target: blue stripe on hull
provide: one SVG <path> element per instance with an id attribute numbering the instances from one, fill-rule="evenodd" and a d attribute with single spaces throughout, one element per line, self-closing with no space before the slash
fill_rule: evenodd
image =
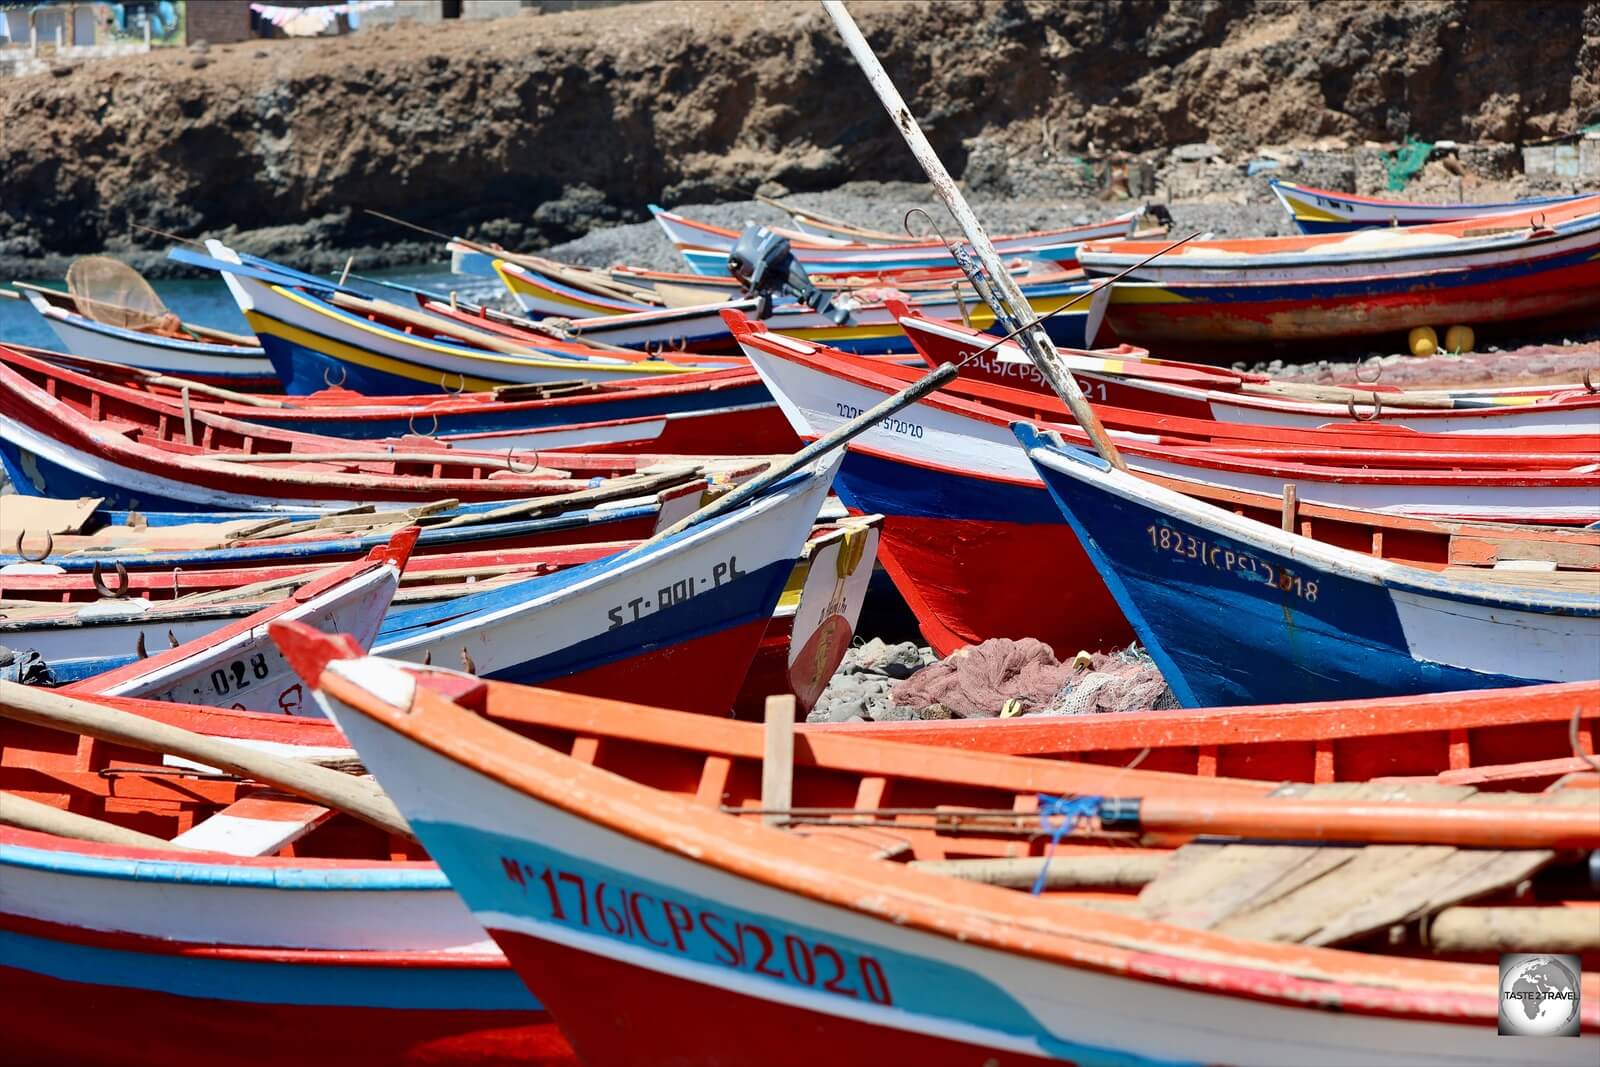
<path id="1" fill-rule="evenodd" d="M 1177 281 L 1152 281 L 1144 284 L 1158 287 L 1196 303 L 1243 304 L 1299 300 L 1317 301 L 1344 300 L 1412 292 L 1421 289 L 1436 291 L 1510 281 L 1582 265 L 1595 258 L 1595 248 L 1588 247 L 1556 256 L 1534 260 L 1517 260 L 1491 267 L 1466 267 L 1449 265 L 1447 258 L 1440 258 L 1438 268 L 1429 268 L 1430 259 L 1418 259 L 1417 269 L 1430 271 L 1423 285 L 1414 274 L 1394 276 L 1372 276 L 1350 279 L 1322 279 L 1266 284 L 1231 285 L 1226 283 Z M 1118 306 L 1113 295 L 1112 312 Z M 1110 268 L 1099 268 L 1109 274 Z"/>
<path id="2" fill-rule="evenodd" d="M 486 677 L 529 685 L 593 669 L 703 638 L 752 622 L 771 618 L 793 566 L 792 561 L 776 561 L 672 606 L 632 619 L 627 605 L 618 606 L 616 618 L 629 618 L 617 627 L 518 663 L 483 673 Z M 387 615 L 374 644 L 374 654 L 383 655 L 389 646 L 473 613 L 501 610 L 515 603 L 530 601 L 587 578 L 615 559 L 582 565 L 545 578 L 532 579 L 505 589 L 473 594 L 438 605 L 429 605 Z M 661 596 L 656 590 L 635 590 L 646 597 L 645 611 Z M 560 610 L 555 603 L 543 610 Z"/>
<path id="3" fill-rule="evenodd" d="M 147 508 L 167 511 L 208 510 L 204 503 L 156 494 L 130 492 L 126 488 L 69 469 L 19 447 L 13 440 L 0 436 L 0 462 L 18 493 L 62 499 L 102 498 L 105 506 L 113 509 L 142 510 Z"/>
<path id="4" fill-rule="evenodd" d="M 509 967 L 342 966 L 219 959 L 81 945 L 0 930 L 0 959 L 5 965 L 65 981 L 240 1003 L 423 1010 L 540 1011 L 540 1005 Z"/>
<path id="5" fill-rule="evenodd" d="M 1189 706 L 1281 703 L 1415 694 L 1521 685 L 1544 680 L 1485 673 L 1413 659 L 1390 593 L 1382 586 L 1310 570 L 1290 558 L 1241 544 L 1040 465 L 1041 475 L 1122 609 L 1182 701 Z M 1300 581 L 1296 589 L 1279 587 L 1284 574 Z"/>
<path id="6" fill-rule="evenodd" d="M 836 491 L 849 506 L 864 512 L 906 517 L 990 521 L 1026 524 L 1063 524 L 1062 516 L 1042 487 L 990 481 L 957 473 L 916 466 L 885 457 L 849 451 L 836 478 Z"/>
<path id="7" fill-rule="evenodd" d="M 579 856 L 538 842 L 448 822 L 416 820 L 413 825 L 430 854 L 437 856 L 473 912 L 511 915 L 571 937 L 590 939 L 598 952 L 632 953 L 635 966 L 671 973 L 683 965 L 728 974 L 735 992 L 789 1003 L 796 993 L 837 997 L 840 1004 L 893 1005 L 902 1025 L 971 1027 L 1037 1046 L 1043 1056 L 1096 1067 L 1152 1067 L 1193 1062 L 1150 1058 L 1107 1046 L 1083 1044 L 1058 1037 L 1013 993 L 982 974 L 957 964 L 756 911 L 741 898 L 713 899 L 609 865 L 604 856 Z M 837 969 L 831 979 L 810 958 L 813 946 L 827 946 L 826 966 Z M 594 908 L 576 906 L 578 893 L 593 894 Z M 555 871 L 557 890 L 547 890 L 541 881 Z M 620 919 L 608 924 L 611 906 Z"/>

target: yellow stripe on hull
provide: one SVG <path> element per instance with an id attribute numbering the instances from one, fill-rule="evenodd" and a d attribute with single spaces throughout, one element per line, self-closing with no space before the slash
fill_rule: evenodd
<path id="1" fill-rule="evenodd" d="M 535 355 L 523 356 L 465 350 L 405 334 L 402 339 L 404 344 L 455 358 L 463 358 L 487 364 L 499 364 L 511 366 L 532 366 L 555 370 L 583 369 L 600 373 L 616 372 L 631 376 L 684 373 L 692 369 L 660 360 L 594 364 L 574 359 L 562 359 Z M 358 329 L 388 341 L 398 340 L 393 329 L 378 326 L 358 316 L 341 313 L 332 313 L 288 289 L 272 286 L 275 292 L 299 304 L 314 314 Z M 285 323 L 285 327 L 295 329 Z"/>
<path id="2" fill-rule="evenodd" d="M 1168 289 L 1157 286 L 1138 285 L 1134 286 L 1112 285 L 1109 303 L 1114 306 L 1187 303 L 1192 301 Z"/>
<path id="3" fill-rule="evenodd" d="M 400 360 L 361 349 L 296 327 L 251 309 L 243 314 L 256 335 L 268 335 L 361 367 L 435 387 L 442 381 L 466 391 L 485 392 L 518 382 L 509 378 L 486 378 Z M 652 371 L 639 369 L 646 364 L 606 365 L 594 366 L 575 361 L 552 362 L 509 358 L 493 361 L 509 365 L 548 368 L 562 372 L 581 373 L 592 377 L 597 374 L 614 376 L 616 380 L 639 376 Z M 684 373 L 687 369 L 669 364 L 669 373 Z M 660 373 L 658 361 L 648 361 Z"/>
<path id="4" fill-rule="evenodd" d="M 502 261 L 496 260 L 492 265 L 505 288 L 514 296 L 520 293 L 548 303 L 554 303 L 577 310 L 585 311 L 591 316 L 601 316 L 623 314 L 622 309 L 580 300 L 502 270 Z"/>

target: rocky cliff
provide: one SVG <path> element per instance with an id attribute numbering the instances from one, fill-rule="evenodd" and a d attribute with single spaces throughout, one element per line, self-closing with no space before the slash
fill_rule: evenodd
<path id="1" fill-rule="evenodd" d="M 645 202 L 687 203 L 747 196 L 759 187 L 816 190 L 851 179 L 898 180 L 919 175 L 819 7 L 809 3 L 658 3 L 477 23 L 373 28 L 343 39 L 249 43 L 110 61 L 0 82 L 0 256 L 14 259 L 156 243 L 132 223 L 188 234 L 255 231 L 254 248 L 288 255 L 377 243 L 397 235 L 359 210 L 376 208 L 445 230 L 529 246 L 564 239 L 601 222 L 639 219 Z M 1010 161 L 1085 157 L 1207 140 L 1230 151 L 1261 143 L 1396 141 L 1407 136 L 1519 142 L 1600 120 L 1600 3 L 1474 0 L 1375 4 L 1213 0 L 1083 3 L 949 1 L 857 4 L 856 17 L 953 170 L 977 187 L 1003 185 Z"/>

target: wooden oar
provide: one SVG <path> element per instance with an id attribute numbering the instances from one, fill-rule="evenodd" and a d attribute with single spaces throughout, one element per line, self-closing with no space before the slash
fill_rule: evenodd
<path id="1" fill-rule="evenodd" d="M 404 817 L 376 784 L 302 761 L 291 760 L 88 701 L 10 682 L 0 682 L 0 717 L 163 754 L 172 755 L 253 779 L 357 817 L 392 834 L 414 837 Z"/>
<path id="2" fill-rule="evenodd" d="M 0 792 L 0 824 L 72 839 L 126 847 L 157 849 L 179 852 L 187 850 L 164 839 L 125 828 L 109 822 L 60 809 L 8 792 Z"/>

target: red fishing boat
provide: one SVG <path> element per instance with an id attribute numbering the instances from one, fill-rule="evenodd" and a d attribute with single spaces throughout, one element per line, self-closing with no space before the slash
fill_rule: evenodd
<path id="1" fill-rule="evenodd" d="M 619 743 L 596 736 L 619 710 L 592 702 L 571 707 L 583 736 L 539 728 L 559 698 L 357 656 L 337 642 L 301 630 L 279 637 L 473 910 L 585 1058 L 600 1063 L 662 1058 L 733 1064 L 876 1063 L 891 1055 L 939 1065 L 978 1062 L 1391 1063 L 1400 1048 L 1409 1063 L 1523 1063 L 1522 1051 L 1483 1041 L 1497 1014 L 1496 946 L 1471 931 L 1484 916 L 1444 886 L 1493 866 L 1485 896 L 1505 920 L 1525 871 L 1547 869 L 1557 849 L 1600 845 L 1592 774 L 1508 806 L 1471 804 L 1472 791 L 1383 785 L 1383 805 L 1328 787 L 1264 797 L 1223 779 L 1176 794 L 1168 775 L 893 745 L 850 750 L 852 738 L 812 733 L 796 749 L 794 782 L 784 789 L 782 763 L 761 782 L 689 741 L 694 732 L 725 731 L 754 757 L 764 738 L 752 726 L 696 723 L 663 714 Z M 1564 944 L 1587 920 L 1569 925 L 1554 867 L 1522 897 L 1535 941 Z M 1302 874 L 1273 901 L 1215 891 L 1220 870 L 1263 883 L 1287 866 Z M 827 745 L 862 769 L 825 783 L 799 774 Z M 1435 877 L 1363 909 L 1375 888 L 1415 869 Z M 1032 873 L 1034 894 L 1015 892 L 963 861 L 988 859 L 982 870 Z M 1309 923 L 1272 923 L 1271 904 L 1308 905 L 1314 895 L 1321 906 Z M 1042 766 L 1083 774 L 1068 791 L 1038 789 Z M 635 1009 L 622 1015 L 584 991 L 625 992 Z M 1586 1064 L 1593 1050 L 1563 1041 L 1556 1062 Z M 1571 1013 L 1600 1024 L 1600 1007 L 1578 1007 L 1575 973 Z M 1600 980 L 1584 974 L 1581 992 L 1600 996 Z M 1138 835 L 1155 835 L 1165 847 L 1143 851 Z"/>

